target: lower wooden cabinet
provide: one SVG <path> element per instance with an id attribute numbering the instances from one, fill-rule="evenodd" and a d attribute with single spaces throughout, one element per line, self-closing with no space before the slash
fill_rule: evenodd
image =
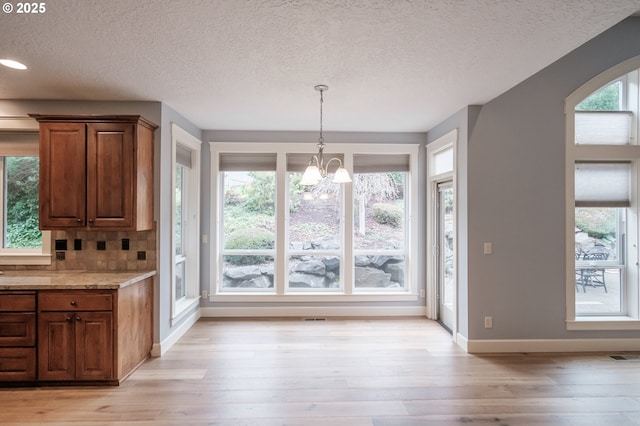
<path id="1" fill-rule="evenodd" d="M 0 382 L 32 381 L 36 379 L 36 291 L 6 291 L 0 293 Z"/>
<path id="2" fill-rule="evenodd" d="M 38 379 L 44 381 L 90 381 L 111 380 L 115 379 L 114 375 L 113 338 L 113 319 L 112 312 L 94 312 L 80 311 L 78 312 L 41 312 L 39 316 L 38 345 L 38 352 L 40 361 L 38 365 Z"/>
<path id="3" fill-rule="evenodd" d="M 152 322 L 153 286 L 151 277 L 122 288 L 111 290 L 40 290 L 28 292 L 0 291 L 0 382 L 30 382 L 36 384 L 56 384 L 91 383 L 118 384 L 150 356 L 152 344 Z"/>

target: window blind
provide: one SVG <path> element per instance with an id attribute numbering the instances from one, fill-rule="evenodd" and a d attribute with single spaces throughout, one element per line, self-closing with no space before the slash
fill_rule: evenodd
<path id="1" fill-rule="evenodd" d="M 178 144 L 176 147 L 176 162 L 181 165 L 190 168 L 192 167 L 191 150 L 183 146 Z"/>
<path id="2" fill-rule="evenodd" d="M 39 156 L 39 132 L 0 132 L 0 156 Z"/>
<path id="3" fill-rule="evenodd" d="M 277 156 L 275 153 L 221 153 L 219 157 L 219 171 L 276 171 Z"/>
<path id="4" fill-rule="evenodd" d="M 623 145 L 630 144 L 631 130 L 632 112 L 628 111 L 576 111 L 575 116 L 575 143 L 580 144 Z"/>
<path id="5" fill-rule="evenodd" d="M 409 154 L 355 154 L 353 160 L 353 169 L 354 173 L 394 172 L 400 172 L 409 171 L 410 159 Z"/>
<path id="6" fill-rule="evenodd" d="M 630 194 L 631 162 L 576 162 L 575 167 L 575 207 L 628 207 L 630 204 Z"/>

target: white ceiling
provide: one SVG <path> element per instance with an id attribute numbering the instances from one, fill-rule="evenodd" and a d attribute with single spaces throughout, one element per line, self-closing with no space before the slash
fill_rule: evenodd
<path id="1" fill-rule="evenodd" d="M 26 72 L 0 68 L 0 99 L 148 100 L 165 102 L 202 129 L 251 130 L 318 130 L 319 94 L 312 87 L 320 82 L 329 86 L 324 105 L 324 128 L 328 131 L 365 131 L 424 132 L 468 104 L 483 104 L 640 9 L 639 0 L 134 0 L 48 0 L 45 14 L 0 13 L 0 57 L 16 59 L 30 66 Z"/>

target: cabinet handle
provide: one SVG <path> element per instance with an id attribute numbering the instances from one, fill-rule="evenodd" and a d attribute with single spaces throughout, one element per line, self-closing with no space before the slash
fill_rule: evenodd
<path id="1" fill-rule="evenodd" d="M 80 219 L 79 217 L 77 220 L 78 223 L 81 223 L 82 221 L 81 217 Z"/>
<path id="2" fill-rule="evenodd" d="M 76 321 L 81 321 L 81 318 L 78 316 L 76 316 Z"/>
<path id="3" fill-rule="evenodd" d="M 89 219 L 89 222 L 92 223 L 94 222 L 94 219 Z"/>
<path id="4" fill-rule="evenodd" d="M 72 301 L 70 302 L 71 306 L 76 306 L 77 305 L 76 301 Z"/>
<path id="5" fill-rule="evenodd" d="M 67 322 L 71 322 L 71 317 L 67 317 L 66 320 Z"/>

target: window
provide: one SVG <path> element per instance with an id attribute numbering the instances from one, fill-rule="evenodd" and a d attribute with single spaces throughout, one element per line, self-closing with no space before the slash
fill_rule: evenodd
<path id="1" fill-rule="evenodd" d="M 39 173 L 38 142 L 38 133 L 0 133 L 0 194 L 2 198 L 0 237 L 1 244 L 0 251 L 0 264 L 50 264 L 50 233 L 39 231 L 38 177 Z"/>
<path id="2" fill-rule="evenodd" d="M 405 287 L 406 253 L 406 237 L 407 207 L 405 193 L 410 160 L 408 155 L 358 155 L 354 156 L 354 263 L 355 267 L 354 286 L 357 290 L 375 289 L 376 290 L 401 289 Z"/>
<path id="3" fill-rule="evenodd" d="M 172 267 L 172 283 L 171 316 L 172 321 L 178 321 L 198 303 L 199 297 L 199 218 L 200 146 L 201 142 L 173 123 L 172 128 L 173 165 L 172 179 L 174 191 L 172 203 L 172 225 L 173 230 L 172 241 L 174 260 Z"/>
<path id="4" fill-rule="evenodd" d="M 216 247 L 211 251 L 217 272 L 211 287 L 214 294 L 222 300 L 247 300 L 252 295 L 262 298 L 257 300 L 331 300 L 353 300 L 357 296 L 364 300 L 372 295 L 383 298 L 411 294 L 415 301 L 416 277 L 408 270 L 410 247 L 417 246 L 410 212 L 417 207 L 412 202 L 415 177 L 411 172 L 417 157 L 418 145 L 374 145 L 366 147 L 374 154 L 357 152 L 363 145 L 339 145 L 345 152 L 329 153 L 331 157 L 339 156 L 354 176 L 353 184 L 332 184 L 331 175 L 313 187 L 299 185 L 301 177 L 312 153 L 302 151 L 297 144 L 269 144 L 267 151 L 264 144 L 255 143 L 235 144 L 211 143 L 212 165 L 212 187 L 217 192 L 211 196 L 218 216 L 212 229 L 216 229 Z"/>
<path id="5" fill-rule="evenodd" d="M 640 301 L 638 297 L 638 276 L 635 265 L 638 261 L 638 202 L 640 194 L 638 184 L 638 163 L 640 159 L 640 147 L 637 142 L 638 126 L 638 69 L 632 69 L 602 85 L 607 75 L 612 75 L 616 70 L 610 70 L 578 90 L 567 99 L 567 109 L 572 108 L 572 114 L 567 114 L 567 124 L 571 130 L 567 143 L 567 197 L 570 201 L 567 210 L 567 246 L 571 251 L 567 257 L 569 265 L 567 275 L 567 321 L 569 329 L 611 329 L 640 328 Z"/>

